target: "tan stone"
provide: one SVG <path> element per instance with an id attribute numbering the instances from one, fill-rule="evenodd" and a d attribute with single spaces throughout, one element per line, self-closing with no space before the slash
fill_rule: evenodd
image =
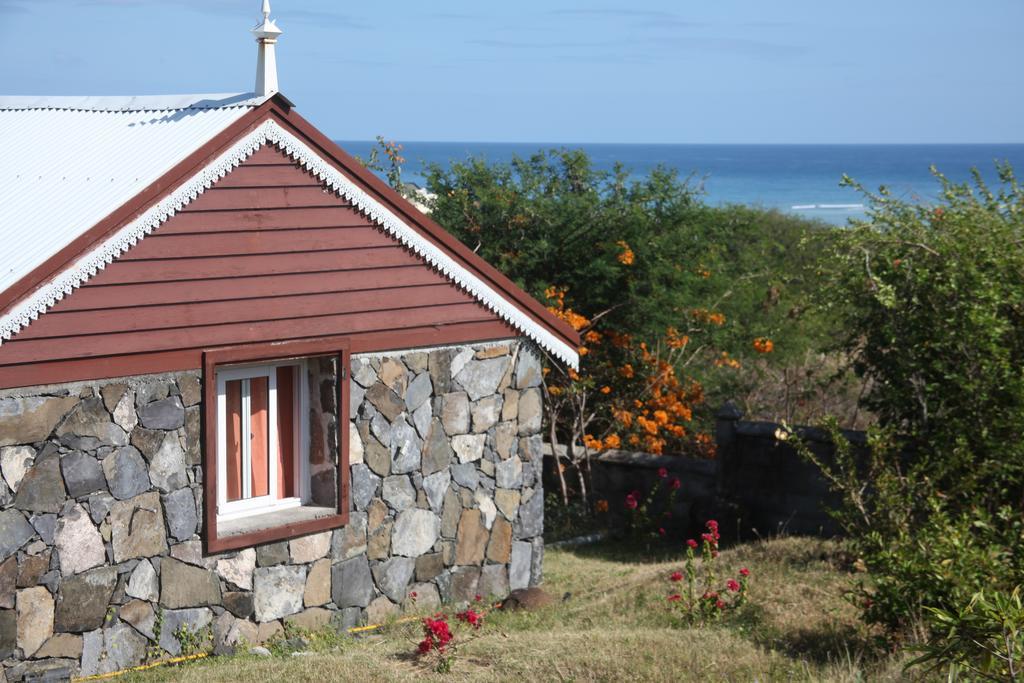
<path id="1" fill-rule="evenodd" d="M 510 521 L 514 520 L 518 510 L 521 495 L 519 491 L 500 488 L 495 490 L 494 501 L 499 511 Z"/>
<path id="2" fill-rule="evenodd" d="M 140 495 L 128 500 L 115 502 L 111 511 L 112 542 L 115 562 L 121 562 L 128 559 L 150 557 L 164 554 L 167 549 L 162 508 L 159 493 L 155 491 Z"/>
<path id="3" fill-rule="evenodd" d="M 32 397 L 20 399 L 14 398 L 0 400 L 0 446 L 28 444 L 45 440 L 51 434 L 58 423 L 79 401 L 76 397 Z"/>
<path id="4" fill-rule="evenodd" d="M 280 622 L 275 620 L 259 624 L 256 636 L 255 642 L 259 644 L 265 643 L 280 634 L 283 634 L 284 630 Z"/>
<path id="5" fill-rule="evenodd" d="M 358 429 L 354 422 L 349 422 L 349 446 L 348 450 L 349 458 L 349 466 L 359 464 L 364 462 L 364 451 L 363 442 Z"/>
<path id="6" fill-rule="evenodd" d="M 492 345 L 483 348 L 476 351 L 475 356 L 476 360 L 483 360 L 508 355 L 510 349 L 508 345 Z"/>
<path id="7" fill-rule="evenodd" d="M 501 421 L 513 421 L 517 419 L 518 415 L 518 410 L 519 392 L 512 389 L 505 389 L 503 392 L 503 402 L 501 416 Z"/>
<path id="8" fill-rule="evenodd" d="M 388 520 L 379 525 L 376 530 L 369 537 L 367 547 L 367 551 L 368 559 L 375 560 L 386 559 L 390 553 L 390 546 L 393 524 L 393 520 Z"/>
<path id="9" fill-rule="evenodd" d="M 321 606 L 331 601 L 331 560 L 326 557 L 313 563 L 307 575 L 303 598 L 305 606 L 310 607 Z"/>
<path id="10" fill-rule="evenodd" d="M 523 391 L 520 395 L 518 410 L 518 421 L 519 433 L 523 435 L 528 435 L 536 433 L 540 431 L 542 420 L 542 413 L 543 407 L 540 389 L 534 388 Z"/>
<path id="11" fill-rule="evenodd" d="M 380 596 L 371 602 L 367 608 L 367 618 L 369 624 L 380 624 L 397 615 L 399 611 L 399 607 L 384 596 Z"/>
<path id="12" fill-rule="evenodd" d="M 512 534 L 512 527 L 510 523 L 503 518 L 499 517 L 495 520 L 491 533 L 491 537 L 487 546 L 486 555 L 487 559 L 498 564 L 505 564 L 509 562 L 511 552 Z"/>
<path id="13" fill-rule="evenodd" d="M 508 459 L 512 454 L 512 448 L 517 438 L 517 424 L 514 422 L 503 422 L 497 425 L 495 432 L 495 450 L 502 460 Z"/>
<path id="14" fill-rule="evenodd" d="M 105 385 L 100 389 L 100 393 L 107 411 L 112 413 L 128 388 L 126 384 L 118 383 Z"/>
<path id="15" fill-rule="evenodd" d="M 310 563 L 327 555 L 330 549 L 332 532 L 327 531 L 294 539 L 289 543 L 292 562 L 296 564 Z"/>
<path id="16" fill-rule="evenodd" d="M 486 545 L 488 540 L 488 532 L 484 526 L 481 511 L 475 510 L 464 510 L 460 519 L 457 537 L 456 565 L 473 565 L 480 564 L 484 558 Z"/>
<path id="17" fill-rule="evenodd" d="M 310 631 L 315 631 L 323 628 L 329 624 L 333 615 L 332 611 L 319 607 L 312 607 L 300 613 L 286 617 L 285 622 L 287 625 Z"/>
<path id="18" fill-rule="evenodd" d="M 150 603 L 145 601 L 136 599 L 129 602 L 121 607 L 119 614 L 120 619 L 136 628 L 139 632 L 151 639 L 155 637 L 154 629 L 156 618 L 155 612 Z"/>
<path id="19" fill-rule="evenodd" d="M 201 399 L 201 385 L 198 377 L 193 375 L 184 375 L 178 379 L 178 386 L 182 402 L 187 407 L 195 405 L 199 403 Z"/>
<path id="20" fill-rule="evenodd" d="M 382 361 L 380 370 L 378 374 L 381 382 L 387 386 L 401 398 L 404 398 L 407 387 L 406 369 L 404 365 L 395 359 L 390 358 L 386 358 Z"/>
<path id="21" fill-rule="evenodd" d="M 35 653 L 35 657 L 39 659 L 54 658 L 64 658 L 77 659 L 82 655 L 83 639 L 81 635 L 66 633 L 60 633 L 54 635 L 43 644 Z"/>
<path id="22" fill-rule="evenodd" d="M 17 642 L 26 657 L 33 655 L 53 634 L 54 618 L 54 601 L 48 589 L 42 585 L 17 591 L 16 603 L 17 621 Z"/>

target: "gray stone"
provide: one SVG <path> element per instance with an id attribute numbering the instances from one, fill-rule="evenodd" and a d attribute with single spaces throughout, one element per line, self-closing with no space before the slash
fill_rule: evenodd
<path id="1" fill-rule="evenodd" d="M 368 506 L 370 501 L 374 496 L 381 481 L 381 478 L 371 472 L 368 466 L 364 465 L 356 465 L 352 467 L 352 495 L 355 506 L 357 510 L 364 510 Z"/>
<path id="2" fill-rule="evenodd" d="M 393 422 L 401 413 L 405 411 L 405 402 L 393 391 L 381 382 L 377 382 L 366 391 L 366 398 L 389 422 Z"/>
<path id="3" fill-rule="evenodd" d="M 416 570 L 415 573 L 416 580 L 422 582 L 431 580 L 440 575 L 444 568 L 443 557 L 441 553 L 429 553 L 416 558 L 415 565 Z"/>
<path id="4" fill-rule="evenodd" d="M 503 422 L 497 425 L 495 432 L 495 450 L 501 460 L 507 459 L 513 455 L 517 436 L 517 424 L 514 422 Z"/>
<path id="5" fill-rule="evenodd" d="M 223 597 L 224 607 L 235 616 L 241 619 L 247 619 L 253 614 L 254 608 L 253 594 L 250 592 L 224 592 Z"/>
<path id="6" fill-rule="evenodd" d="M 66 488 L 69 496 L 75 498 L 106 490 L 106 480 L 101 465 L 97 459 L 84 453 L 76 451 L 65 455 L 60 462 Z"/>
<path id="7" fill-rule="evenodd" d="M 417 376 L 410 382 L 406 393 L 405 400 L 407 411 L 412 414 L 415 411 L 429 399 L 433 392 L 433 388 L 429 374 L 424 373 Z"/>
<path id="8" fill-rule="evenodd" d="M 413 425 L 421 438 L 427 438 L 429 434 L 433 415 L 432 408 L 432 404 L 429 400 L 424 402 L 421 406 L 412 413 L 412 417 Z"/>
<path id="9" fill-rule="evenodd" d="M 429 475 L 447 469 L 451 462 L 454 452 L 444 430 L 440 420 L 434 419 L 425 442 L 422 455 L 422 474 Z"/>
<path id="10" fill-rule="evenodd" d="M 163 620 L 159 642 L 160 647 L 171 655 L 176 656 L 182 654 L 181 642 L 176 635 L 185 627 L 190 633 L 200 633 L 213 623 L 213 612 L 207 608 L 193 608 L 189 609 L 166 610 L 162 612 Z"/>
<path id="11" fill-rule="evenodd" d="M 136 392 L 136 406 L 140 408 L 151 402 L 165 399 L 169 394 L 169 386 L 165 381 L 149 380 L 137 387 Z"/>
<path id="12" fill-rule="evenodd" d="M 421 456 L 421 443 L 415 429 L 403 418 L 394 422 L 391 429 L 390 442 L 391 464 L 391 472 L 397 474 L 409 473 L 420 468 Z"/>
<path id="13" fill-rule="evenodd" d="M 202 541 L 196 539 L 175 544 L 170 547 L 170 556 L 183 562 L 209 570 L 214 570 L 216 566 L 217 557 L 203 557 Z M 155 565 L 159 568 L 159 559 Z"/>
<path id="14" fill-rule="evenodd" d="M 540 388 L 534 388 L 523 391 L 520 395 L 518 413 L 519 435 L 530 435 L 538 433 L 541 429 L 543 412 L 543 405 Z"/>
<path id="15" fill-rule="evenodd" d="M 141 600 L 132 600 L 122 606 L 119 612 L 119 618 L 124 622 L 130 624 L 137 630 L 149 639 L 155 639 L 156 614 L 153 608 L 148 602 Z"/>
<path id="16" fill-rule="evenodd" d="M 448 469 L 444 469 L 428 476 L 424 477 L 422 484 L 423 490 L 427 497 L 428 503 L 432 511 L 439 514 L 442 511 L 444 496 L 450 485 L 451 481 L 451 474 Z"/>
<path id="17" fill-rule="evenodd" d="M 370 603 L 366 609 L 367 619 L 370 623 L 377 624 L 383 623 L 397 615 L 399 611 L 399 607 L 385 596 L 379 596 Z"/>
<path id="18" fill-rule="evenodd" d="M 519 392 L 512 389 L 505 389 L 502 393 L 503 401 L 501 413 L 501 421 L 515 421 L 518 416 L 518 408 Z"/>
<path id="19" fill-rule="evenodd" d="M 279 543 L 268 544 L 257 547 L 256 552 L 256 558 L 257 566 L 262 567 L 286 563 L 289 561 L 289 551 L 287 542 L 277 542 Z"/>
<path id="20" fill-rule="evenodd" d="M 364 445 L 364 460 L 367 466 L 376 474 L 382 477 L 388 476 L 391 471 L 391 455 L 388 449 L 384 446 L 375 438 L 370 436 Z"/>
<path id="21" fill-rule="evenodd" d="M 16 492 L 23 477 L 31 467 L 37 453 L 31 446 L 7 446 L 0 449 L 0 469 L 7 484 L 12 491 Z"/>
<path id="22" fill-rule="evenodd" d="M 179 396 L 172 396 L 167 398 L 149 403 L 138 409 L 138 417 L 141 424 L 148 429 L 175 430 L 183 426 L 185 417 L 184 406 Z"/>
<path id="23" fill-rule="evenodd" d="M 350 405 L 350 416 L 353 418 L 359 414 L 359 410 L 365 398 L 365 389 L 356 383 L 351 383 L 349 387 Z"/>
<path id="24" fill-rule="evenodd" d="M 147 461 L 152 460 L 161 447 L 167 432 L 160 430 L 152 430 L 138 427 L 132 431 L 130 439 L 131 445 L 140 451 Z"/>
<path id="25" fill-rule="evenodd" d="M 27 444 L 39 442 L 48 438 L 58 423 L 79 400 L 75 397 L 31 397 L 0 399 L 0 446 Z"/>
<path id="26" fill-rule="evenodd" d="M 485 528 L 489 529 L 493 526 L 497 513 L 496 506 L 490 494 L 482 489 L 477 489 L 473 495 L 474 505 L 480 510 L 483 520 Z"/>
<path id="27" fill-rule="evenodd" d="M 39 659 L 45 659 L 62 658 L 76 660 L 80 659 L 82 652 L 82 637 L 74 634 L 55 634 L 36 652 L 35 657 Z M 0 676 L 0 681 L 4 681 L 4 677 Z"/>
<path id="28" fill-rule="evenodd" d="M 0 511 L 0 562 L 13 554 L 22 546 L 35 536 L 35 530 L 24 517 L 21 513 L 13 509 Z"/>
<path id="29" fill-rule="evenodd" d="M 260 657 L 271 657 L 272 655 L 269 649 L 261 646 L 256 646 L 249 648 L 249 654 Z"/>
<path id="30" fill-rule="evenodd" d="M 112 507 L 115 501 L 114 497 L 105 492 L 90 496 L 88 500 L 88 506 L 93 522 L 99 524 L 106 518 Z"/>
<path id="31" fill-rule="evenodd" d="M 179 541 L 189 540 L 195 533 L 198 525 L 198 519 L 195 498 L 190 488 L 182 488 L 162 497 L 169 532 L 172 537 Z"/>
<path id="32" fill-rule="evenodd" d="M 477 461 L 481 459 L 486 440 L 486 434 L 475 434 L 471 435 L 459 435 L 452 437 L 451 443 L 460 463 L 469 463 Z"/>
<path id="33" fill-rule="evenodd" d="M 351 511 L 349 518 L 349 523 L 343 527 L 334 530 L 332 540 L 331 557 L 336 560 L 347 559 L 365 553 L 367 549 L 367 513 L 363 511 Z"/>
<path id="34" fill-rule="evenodd" d="M 0 610 L 0 661 L 10 657 L 16 652 L 17 646 L 17 618 L 15 610 Z M 6 679 L 0 677 L 0 681 L 5 681 Z"/>
<path id="35" fill-rule="evenodd" d="M 22 479 L 14 500 L 14 507 L 25 511 L 57 513 L 62 509 L 66 496 L 65 486 L 60 471 L 59 456 L 55 453 L 50 453 L 36 458 L 32 467 L 27 471 Z"/>
<path id="36" fill-rule="evenodd" d="M 65 576 L 79 573 L 105 563 L 107 559 L 103 539 L 86 512 L 79 504 L 75 505 L 59 519 L 55 533 L 55 544 L 59 555 L 61 572 Z"/>
<path id="37" fill-rule="evenodd" d="M 539 536 L 531 540 L 532 549 L 531 566 L 531 585 L 537 585 L 542 583 L 543 577 L 544 543 L 543 538 Z"/>
<path id="38" fill-rule="evenodd" d="M 392 509 L 400 511 L 414 506 L 416 501 L 416 492 L 407 475 L 394 475 L 388 477 L 384 480 L 382 496 Z"/>
<path id="39" fill-rule="evenodd" d="M 429 353 L 428 360 L 428 370 L 431 376 L 433 386 L 436 393 L 440 394 L 447 393 L 451 387 L 451 353 L 446 349 L 439 349 Z"/>
<path id="40" fill-rule="evenodd" d="M 478 587 L 478 593 L 486 598 L 499 599 L 506 597 L 509 593 L 509 581 L 507 571 L 507 567 L 503 564 L 492 564 L 483 566 Z"/>
<path id="41" fill-rule="evenodd" d="M 173 433 L 167 433 L 164 438 L 159 449 L 152 458 L 150 464 L 149 476 L 153 486 L 166 493 L 182 488 L 188 484 L 188 479 L 185 467 L 185 455 L 181 447 L 179 438 Z"/>
<path id="42" fill-rule="evenodd" d="M 544 515 L 543 496 L 538 490 L 534 495 L 520 505 L 519 514 L 514 526 L 516 539 L 524 539 L 539 536 L 543 533 L 543 525 Z"/>
<path id="43" fill-rule="evenodd" d="M 292 563 L 297 564 L 310 563 L 328 554 L 330 550 L 332 533 L 328 531 L 312 534 L 290 540 L 290 553 Z"/>
<path id="44" fill-rule="evenodd" d="M 440 520 L 437 515 L 428 510 L 414 508 L 403 511 L 399 514 L 394 525 L 392 536 L 392 552 L 396 555 L 411 557 L 417 557 L 431 550 L 439 536 L 440 530 Z"/>
<path id="45" fill-rule="evenodd" d="M 16 588 L 20 571 L 17 556 L 13 556 L 1 562 L 0 563 L 0 610 L 13 608 L 15 604 Z"/>
<path id="46" fill-rule="evenodd" d="M 103 405 L 102 399 L 94 397 L 82 400 L 67 416 L 56 430 L 56 434 L 60 439 L 61 443 L 69 448 L 81 450 L 94 450 L 102 446 L 127 446 L 129 437 L 125 431 L 111 421 L 111 417 Z"/>
<path id="47" fill-rule="evenodd" d="M 83 640 L 83 649 L 80 675 L 89 676 L 114 672 L 140 664 L 145 660 L 148 640 L 127 624 L 119 624 L 110 628 L 87 634 Z"/>
<path id="48" fill-rule="evenodd" d="M 486 396 L 496 393 L 499 385 L 508 367 L 509 359 L 507 355 L 485 360 L 469 360 L 465 365 L 454 377 L 468 393 L 470 400 L 476 401 Z"/>
<path id="49" fill-rule="evenodd" d="M 159 581 L 156 573 L 150 561 L 144 558 L 135 567 L 125 588 L 125 592 L 128 596 L 155 603 L 159 598 Z"/>
<path id="50" fill-rule="evenodd" d="M 441 418 L 444 430 L 450 436 L 468 433 L 470 429 L 470 422 L 471 418 L 468 395 L 464 392 L 452 392 L 444 395 L 442 399 Z"/>
<path id="51" fill-rule="evenodd" d="M 479 469 L 472 463 L 467 463 L 450 466 L 451 474 L 454 481 L 459 485 L 467 488 L 471 490 L 475 490 L 479 483 Z"/>
<path id="52" fill-rule="evenodd" d="M 540 360 L 536 353 L 528 349 L 524 348 L 519 352 L 515 372 L 515 389 L 523 389 L 540 386 L 543 375 Z"/>
<path id="53" fill-rule="evenodd" d="M 53 545 L 57 525 L 58 515 L 51 513 L 33 515 L 29 520 L 39 536 L 46 545 Z"/>
<path id="54" fill-rule="evenodd" d="M 509 586 L 511 590 L 524 589 L 530 585 L 531 567 L 531 544 L 527 542 L 515 541 L 512 544 L 510 564 L 509 565 Z"/>
<path id="55" fill-rule="evenodd" d="M 112 544 L 115 563 L 129 559 L 151 557 L 167 553 L 167 547 L 162 509 L 158 492 L 150 492 L 128 500 L 115 503 L 111 512 Z"/>
<path id="56" fill-rule="evenodd" d="M 523 467 L 521 459 L 516 456 L 500 462 L 496 466 L 495 478 L 497 486 L 501 488 L 514 489 L 521 488 L 523 480 Z"/>
<path id="57" fill-rule="evenodd" d="M 251 590 L 253 585 L 253 576 L 256 566 L 256 550 L 252 548 L 247 548 L 238 552 L 234 557 L 226 558 L 219 558 L 216 563 L 216 572 L 223 580 L 243 590 Z"/>
<path id="58" fill-rule="evenodd" d="M 394 557 L 373 567 L 373 576 L 379 589 L 394 602 L 401 602 L 407 595 L 406 589 L 414 573 L 415 561 L 406 557 Z"/>
<path id="59" fill-rule="evenodd" d="M 457 603 L 468 602 L 473 602 L 479 593 L 480 567 L 459 567 L 451 572 L 450 600 Z"/>
<path id="60" fill-rule="evenodd" d="M 456 377 L 470 360 L 474 357 L 475 353 L 473 349 L 469 348 L 462 348 L 455 352 L 451 359 L 450 370 L 451 377 Z"/>
<path id="61" fill-rule="evenodd" d="M 369 420 L 370 430 L 374 437 L 387 448 L 390 448 L 391 436 L 391 424 L 385 416 L 379 412 L 375 412 Z"/>
<path id="62" fill-rule="evenodd" d="M 16 606 L 16 612 L 18 617 L 17 636 L 19 646 L 26 657 L 33 655 L 53 633 L 54 619 L 54 602 L 50 593 L 44 586 L 36 586 L 17 591 Z"/>
<path id="63" fill-rule="evenodd" d="M 201 418 L 200 409 L 197 405 L 186 409 L 185 430 L 186 461 L 190 465 L 197 465 L 201 464 L 202 445 L 201 436 Z"/>
<path id="64" fill-rule="evenodd" d="M 361 358 L 353 358 L 351 366 L 352 379 L 364 388 L 368 388 L 377 381 L 377 374 L 370 363 L 369 359 Z"/>
<path id="65" fill-rule="evenodd" d="M 164 557 L 160 563 L 160 577 L 161 581 L 160 604 L 164 607 L 171 609 L 205 606 L 220 605 L 221 599 L 220 581 L 214 572 L 190 565 L 172 558 Z"/>
<path id="66" fill-rule="evenodd" d="M 120 500 L 125 500 L 138 495 L 148 490 L 151 484 L 146 464 L 139 452 L 136 448 L 128 446 L 118 449 L 104 459 L 102 465 L 110 491 L 114 497 Z"/>
<path id="67" fill-rule="evenodd" d="M 472 431 L 475 433 L 485 433 L 492 427 L 497 424 L 500 416 L 502 402 L 500 397 L 496 396 L 487 396 L 474 403 L 471 408 L 471 413 Z"/>
<path id="68" fill-rule="evenodd" d="M 117 573 L 114 567 L 104 566 L 70 577 L 65 577 L 60 581 L 55 618 L 55 630 L 59 632 L 82 632 L 98 628 L 103 624 L 117 580 Z"/>
<path id="69" fill-rule="evenodd" d="M 367 606 L 373 598 L 374 584 L 366 556 L 359 556 L 336 563 L 332 569 L 332 597 L 335 604 L 338 608 L 358 607 L 362 608 Z"/>
<path id="70" fill-rule="evenodd" d="M 303 598 L 307 568 L 299 566 L 278 565 L 271 567 L 263 567 L 256 569 L 254 576 L 254 612 L 257 622 L 267 622 L 300 612 L 303 608 Z"/>

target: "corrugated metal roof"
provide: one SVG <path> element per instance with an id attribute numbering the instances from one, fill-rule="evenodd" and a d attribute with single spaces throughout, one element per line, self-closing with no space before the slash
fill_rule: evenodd
<path id="1" fill-rule="evenodd" d="M 0 139 L 5 143 L 0 159 L 0 292 L 6 289 L 156 180 L 246 112 L 266 100 L 248 93 L 159 97 L 0 97 Z"/>

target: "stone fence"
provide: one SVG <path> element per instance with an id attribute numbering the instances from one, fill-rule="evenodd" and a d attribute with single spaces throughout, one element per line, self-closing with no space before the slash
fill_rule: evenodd
<path id="1" fill-rule="evenodd" d="M 653 513 L 669 535 L 695 537 L 707 519 L 718 519 L 724 536 L 735 539 L 747 539 L 785 533 L 803 535 L 833 536 L 840 531 L 826 511 L 837 499 L 815 466 L 802 458 L 788 441 L 778 439 L 776 434 L 781 425 L 768 422 L 744 421 L 738 409 L 728 403 L 716 416 L 716 459 L 700 459 L 674 455 L 656 455 L 618 450 L 605 451 L 593 458 L 591 468 L 592 500 L 608 500 L 610 525 L 615 529 L 626 520 L 625 497 L 632 491 L 641 491 L 645 496 L 659 481 L 659 468 L 668 470 L 667 480 L 679 478 L 681 486 L 666 517 L 664 489 L 655 499 Z M 815 429 L 801 429 L 800 434 L 816 454 L 827 461 L 831 457 L 832 447 L 825 433 Z M 545 446 L 545 483 L 549 491 L 560 491 L 560 486 L 550 445 Z M 856 444 L 865 442 L 864 433 L 848 431 L 843 434 Z M 576 472 L 566 471 L 567 483 L 575 488 Z"/>

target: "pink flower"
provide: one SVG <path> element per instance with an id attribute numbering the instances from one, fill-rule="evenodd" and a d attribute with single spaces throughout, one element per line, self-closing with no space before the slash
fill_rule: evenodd
<path id="1" fill-rule="evenodd" d="M 666 532 L 664 528 L 659 528 L 658 531 L 659 535 L 663 537 L 666 535 Z"/>
<path id="2" fill-rule="evenodd" d="M 689 539 L 687 542 L 688 547 L 691 549 L 695 549 L 698 547 L 698 543 L 693 539 Z"/>
<path id="3" fill-rule="evenodd" d="M 728 590 L 732 592 L 738 592 L 740 589 L 740 585 L 737 581 L 733 579 L 729 579 L 726 584 Z"/>
<path id="4" fill-rule="evenodd" d="M 625 499 L 625 506 L 627 509 L 634 510 L 638 508 L 638 501 L 632 494 L 628 494 Z"/>
<path id="5" fill-rule="evenodd" d="M 681 595 L 677 594 L 673 594 L 673 595 L 668 596 L 667 600 L 671 602 L 676 602 L 681 600 Z"/>
<path id="6" fill-rule="evenodd" d="M 750 574 L 750 570 L 744 567 L 739 570 L 739 572 L 740 576 L 744 577 L 748 577 Z"/>
<path id="7" fill-rule="evenodd" d="M 717 600 L 715 604 L 716 608 L 722 611 L 725 607 L 725 603 L 721 600 Z"/>
<path id="8" fill-rule="evenodd" d="M 675 477 L 670 481 L 670 488 L 673 490 L 677 490 L 681 488 L 681 482 L 679 478 Z"/>
<path id="9" fill-rule="evenodd" d="M 674 582 L 678 582 L 682 580 L 683 576 L 681 572 L 677 571 L 670 575 L 670 580 Z"/>
<path id="10" fill-rule="evenodd" d="M 658 471 L 658 476 L 661 478 L 665 478 L 668 476 L 668 472 L 667 468 L 663 467 L 661 467 Z"/>

